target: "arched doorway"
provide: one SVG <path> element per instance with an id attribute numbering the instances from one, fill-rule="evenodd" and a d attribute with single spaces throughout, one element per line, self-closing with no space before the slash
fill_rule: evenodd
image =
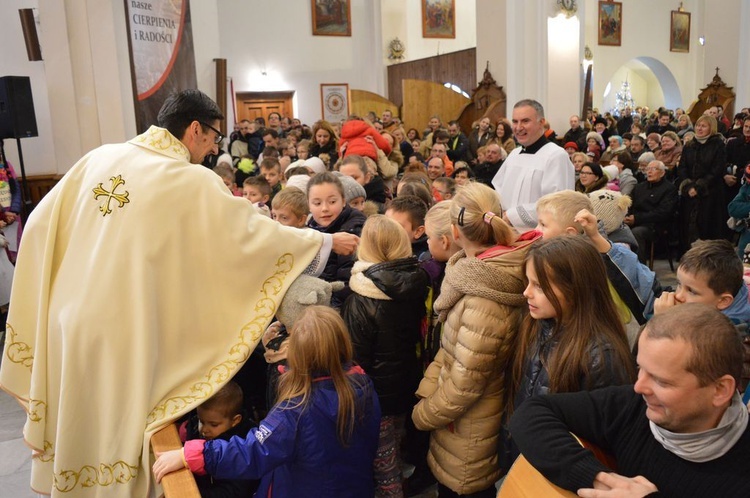
<path id="1" fill-rule="evenodd" d="M 652 57 L 643 56 L 632 59 L 620 67 L 610 78 L 602 97 L 602 105 L 600 112 L 608 111 L 615 108 L 617 101 L 617 93 L 622 90 L 624 82 L 628 82 L 630 92 L 636 106 L 647 106 L 654 111 L 660 106 L 664 106 L 669 109 L 673 109 L 684 106 L 680 89 L 674 76 L 667 66 L 660 61 Z"/>

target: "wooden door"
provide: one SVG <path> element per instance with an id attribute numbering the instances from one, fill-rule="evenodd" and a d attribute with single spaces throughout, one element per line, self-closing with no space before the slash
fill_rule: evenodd
<path id="1" fill-rule="evenodd" d="M 258 117 L 264 118 L 267 123 L 268 115 L 272 112 L 276 112 L 280 113 L 282 117 L 293 117 L 293 109 L 292 100 L 294 92 L 241 92 L 236 94 L 237 104 L 237 121 L 244 119 L 253 120 Z"/>

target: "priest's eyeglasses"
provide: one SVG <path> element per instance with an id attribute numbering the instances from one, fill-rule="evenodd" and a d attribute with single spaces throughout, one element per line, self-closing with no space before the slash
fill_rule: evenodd
<path id="1" fill-rule="evenodd" d="M 213 131 L 215 132 L 216 136 L 214 140 L 214 144 L 219 144 L 224 140 L 225 136 L 218 130 L 205 122 L 199 121 L 200 124 L 209 128 Z"/>

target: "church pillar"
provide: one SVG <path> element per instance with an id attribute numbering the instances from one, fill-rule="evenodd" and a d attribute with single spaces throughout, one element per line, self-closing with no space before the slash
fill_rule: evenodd
<path id="1" fill-rule="evenodd" d="M 477 73 L 481 74 L 489 60 L 490 71 L 498 84 L 504 87 L 508 97 L 508 114 L 510 119 L 513 105 L 519 100 L 526 98 L 536 99 L 544 106 L 547 119 L 559 134 L 567 130 L 569 115 L 579 112 L 582 93 L 583 32 L 580 21 L 583 17 L 584 2 L 579 2 L 577 15 L 569 19 L 558 15 L 559 9 L 555 0 L 533 0 L 522 2 L 503 0 L 490 2 L 477 2 Z"/>
<path id="2" fill-rule="evenodd" d="M 48 0 L 39 3 L 40 35 L 47 83 L 57 174 L 63 174 L 86 152 L 104 143 L 119 142 L 134 134 L 133 102 L 128 58 L 126 33 L 122 25 L 124 17 L 124 3 L 115 1 L 110 2 L 66 0 Z"/>

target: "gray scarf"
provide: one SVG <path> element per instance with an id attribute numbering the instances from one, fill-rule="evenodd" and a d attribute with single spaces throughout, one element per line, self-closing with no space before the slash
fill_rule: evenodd
<path id="1" fill-rule="evenodd" d="M 649 422 L 652 433 L 658 442 L 667 450 L 681 458 L 689 461 L 698 463 L 710 461 L 719 458 L 729 451 L 741 437 L 748 424 L 748 409 L 743 403 L 739 394 L 735 393 L 731 403 L 716 428 L 697 433 L 680 434 L 671 432 L 657 425 L 653 422 Z"/>

